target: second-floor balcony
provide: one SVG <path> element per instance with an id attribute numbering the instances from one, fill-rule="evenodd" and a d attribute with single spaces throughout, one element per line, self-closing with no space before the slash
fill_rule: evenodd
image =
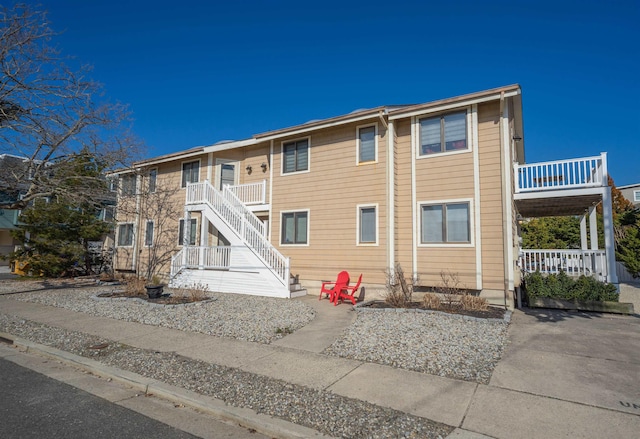
<path id="1" fill-rule="evenodd" d="M 604 190 L 608 185 L 607 157 L 605 152 L 598 156 L 525 164 L 514 164 L 514 197 L 519 213 L 522 217 L 530 217 L 580 215 L 602 201 Z"/>

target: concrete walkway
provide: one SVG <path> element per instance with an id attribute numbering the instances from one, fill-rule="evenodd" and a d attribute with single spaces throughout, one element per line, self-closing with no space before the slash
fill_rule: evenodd
<path id="1" fill-rule="evenodd" d="M 320 353 L 354 320 L 356 313 L 349 305 L 335 307 L 310 295 L 299 299 L 318 310 L 317 318 L 306 327 L 270 345 L 233 340 L 75 313 L 64 309 L 14 301 L 7 297 L 0 297 L 1 312 L 58 327 L 106 337 L 139 348 L 173 352 L 196 359 L 224 365 L 392 408 L 457 427 L 449 438 L 542 438 L 567 437 L 577 438 L 636 437 L 640 428 L 640 318 L 633 316 L 619 316 L 538 310 L 514 313 L 509 332 L 509 344 L 488 386 L 357 361 L 326 356 Z M 297 434 L 294 426 L 283 437 L 309 437 L 309 431 Z M 167 397 L 180 398 L 180 389 L 174 389 Z"/>

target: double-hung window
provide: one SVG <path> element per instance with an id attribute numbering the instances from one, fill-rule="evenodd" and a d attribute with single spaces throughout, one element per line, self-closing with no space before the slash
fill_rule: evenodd
<path id="1" fill-rule="evenodd" d="M 157 174 L 158 172 L 157 168 L 154 168 L 149 171 L 148 178 L 148 189 L 149 193 L 155 193 L 156 191 Z"/>
<path id="2" fill-rule="evenodd" d="M 358 136 L 358 163 L 371 162 L 376 161 L 377 156 L 376 139 L 376 125 L 371 126 L 357 128 Z"/>
<path id="3" fill-rule="evenodd" d="M 301 211 L 299 212 L 290 212 L 282 213 L 281 238 L 281 244 L 308 244 L 308 211 Z"/>
<path id="4" fill-rule="evenodd" d="M 121 177 L 121 194 L 124 196 L 132 196 L 136 194 L 136 174 L 126 174 Z"/>
<path id="5" fill-rule="evenodd" d="M 461 112 L 457 113 L 445 114 L 440 116 L 421 119 L 419 122 L 420 154 L 422 156 L 432 154 L 468 149 L 467 142 L 467 133 L 466 112 Z"/>
<path id="6" fill-rule="evenodd" d="M 199 174 L 200 162 L 197 160 L 192 162 L 186 162 L 182 164 L 182 183 L 181 187 L 186 187 L 188 183 L 197 183 L 199 180 Z"/>
<path id="7" fill-rule="evenodd" d="M 377 221 L 376 206 L 358 206 L 358 244 L 368 245 L 377 244 Z"/>
<path id="8" fill-rule="evenodd" d="M 289 173 L 309 170 L 309 140 L 307 139 L 300 140 L 289 142 L 283 144 L 283 173 Z"/>
<path id="9" fill-rule="evenodd" d="M 188 235 L 186 238 L 187 245 L 195 245 L 196 241 L 197 225 L 197 219 L 194 218 L 189 220 L 189 226 L 187 231 Z M 178 245 L 184 245 L 185 236 L 184 224 L 185 220 L 181 219 L 179 223 Z"/>
<path id="10" fill-rule="evenodd" d="M 634 201 L 636 202 L 640 202 L 640 190 L 635 190 L 634 193 Z"/>
<path id="11" fill-rule="evenodd" d="M 150 220 L 149 219 L 146 223 L 145 238 L 145 246 L 149 247 L 153 246 L 154 232 L 154 222 Z"/>
<path id="12" fill-rule="evenodd" d="M 133 245 L 133 223 L 123 223 L 118 226 L 118 246 L 125 247 Z"/>
<path id="13" fill-rule="evenodd" d="M 433 204 L 426 204 L 421 206 L 421 241 L 423 244 L 446 243 L 470 243 L 470 211 L 468 202 L 451 202 L 453 203 Z"/>

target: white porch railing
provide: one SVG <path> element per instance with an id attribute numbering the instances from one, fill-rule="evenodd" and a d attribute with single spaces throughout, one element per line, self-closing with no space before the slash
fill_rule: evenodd
<path id="1" fill-rule="evenodd" d="M 198 246 L 189 246 L 181 249 L 177 254 L 172 257 L 171 264 L 171 276 L 172 278 L 179 273 L 182 268 L 213 269 L 228 269 L 230 265 L 231 252 L 232 246 L 226 246 L 204 247 Z"/>
<path id="2" fill-rule="evenodd" d="M 602 153 L 601 156 L 528 164 L 514 164 L 515 188 L 515 193 L 538 191 L 554 190 L 606 186 L 608 182 L 608 177 L 606 153 Z"/>
<path id="3" fill-rule="evenodd" d="M 205 182 L 187 184 L 186 204 L 197 204 L 206 203 L 232 228 L 255 253 L 259 255 L 266 264 L 280 279 L 284 284 L 288 286 L 289 276 L 289 259 L 282 255 L 267 239 L 265 225 L 226 185 L 221 192 L 205 180 Z"/>
<path id="4" fill-rule="evenodd" d="M 534 250 L 525 249 L 521 250 L 519 262 L 521 268 L 526 272 L 557 273 L 564 270 L 568 275 L 575 276 L 583 275 L 599 277 L 602 281 L 607 279 L 607 269 L 606 252 L 602 250 Z"/>
<path id="5" fill-rule="evenodd" d="M 245 204 L 247 205 L 266 204 L 266 179 L 261 182 L 238 185 L 228 186 L 228 190 L 230 191 Z"/>

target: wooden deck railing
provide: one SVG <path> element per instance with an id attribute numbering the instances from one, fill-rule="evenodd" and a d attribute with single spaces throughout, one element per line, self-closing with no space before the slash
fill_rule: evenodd
<path id="1" fill-rule="evenodd" d="M 608 177 L 606 153 L 602 153 L 600 156 L 526 164 L 514 164 L 515 189 L 516 193 L 580 188 L 604 186 L 608 185 Z"/>
<path id="2" fill-rule="evenodd" d="M 606 280 L 607 274 L 607 269 L 606 252 L 603 250 L 577 250 L 557 249 L 537 250 L 523 249 L 520 254 L 519 263 L 524 272 L 533 272 L 537 271 L 550 274 L 565 271 L 568 275 L 577 276 L 581 275 L 594 276 Z"/>

